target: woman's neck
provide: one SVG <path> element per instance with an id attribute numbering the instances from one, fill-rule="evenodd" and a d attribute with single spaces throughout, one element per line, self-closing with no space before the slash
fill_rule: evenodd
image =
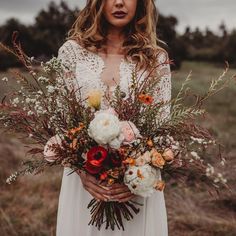
<path id="1" fill-rule="evenodd" d="M 108 31 L 106 43 L 107 49 L 107 54 L 122 54 L 123 50 L 122 51 L 122 47 L 125 37 L 123 32 L 122 29 L 114 27 L 110 27 Z"/>

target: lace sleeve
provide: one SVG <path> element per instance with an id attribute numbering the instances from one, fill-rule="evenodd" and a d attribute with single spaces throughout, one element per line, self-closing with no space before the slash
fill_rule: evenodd
<path id="1" fill-rule="evenodd" d="M 157 76 L 160 81 L 157 86 L 157 92 L 154 98 L 160 102 L 162 102 L 167 105 L 163 105 L 160 110 L 160 116 L 158 119 L 160 124 L 163 120 L 170 119 L 170 113 L 171 105 L 172 104 L 168 103 L 171 99 L 171 73 L 170 66 L 167 53 L 165 52 L 161 52 L 158 56 L 158 63 L 159 65 L 157 71 Z"/>
<path id="2" fill-rule="evenodd" d="M 75 80 L 76 74 L 75 69 L 76 71 L 76 63 L 77 59 L 76 46 L 77 46 L 75 42 L 71 40 L 68 40 L 59 48 L 58 55 L 57 59 L 61 60 L 62 65 L 63 69 L 63 77 L 68 88 L 71 89 L 75 86 Z"/>

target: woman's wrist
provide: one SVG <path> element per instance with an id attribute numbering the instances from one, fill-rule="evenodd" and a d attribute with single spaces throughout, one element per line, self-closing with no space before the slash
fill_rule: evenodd
<path id="1" fill-rule="evenodd" d="M 85 171 L 84 171 L 79 169 L 76 171 L 79 176 L 82 176 L 80 175 L 85 173 Z"/>

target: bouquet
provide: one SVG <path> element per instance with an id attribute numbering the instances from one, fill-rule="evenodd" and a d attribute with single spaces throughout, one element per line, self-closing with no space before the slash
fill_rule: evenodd
<path id="1" fill-rule="evenodd" d="M 226 161 L 222 154 L 222 147 L 214 138 L 208 130 L 198 124 L 197 118 L 203 116 L 207 111 L 202 107 L 205 101 L 228 85 L 234 78 L 225 78 L 229 65 L 217 79 L 213 80 L 205 94 L 201 95 L 193 94 L 188 86 L 191 79 L 190 74 L 186 79 L 176 97 L 166 102 L 154 99 L 154 90 L 160 81 L 161 75 L 154 77 L 150 75 L 142 82 L 137 76 L 137 72 L 133 71 L 131 85 L 126 97 L 118 85 L 112 97 L 107 97 L 98 90 L 92 90 L 85 98 L 81 96 L 81 87 L 69 87 L 65 79 L 65 67 L 60 60 L 54 57 L 45 64 L 27 56 L 23 51 L 20 45 L 13 41 L 15 51 L 1 44 L 4 49 L 18 57 L 28 71 L 27 77 L 18 71 L 14 71 L 14 78 L 21 88 L 4 96 L 0 105 L 0 122 L 8 132 L 16 132 L 31 138 L 33 144 L 28 152 L 32 157 L 24 162 L 22 168 L 10 176 L 7 180 L 9 184 L 16 180 L 18 176 L 30 173 L 35 174 L 41 173 L 45 168 L 56 166 L 69 167 L 72 173 L 76 171 L 84 171 L 94 176 L 104 185 L 108 186 L 117 183 L 123 183 L 127 185 L 132 193 L 145 198 L 150 196 L 156 191 L 163 191 L 165 187 L 165 181 L 205 186 L 211 193 L 213 188 L 216 192 L 222 187 L 228 187 L 226 178 L 219 171 L 219 167 L 224 165 Z M 88 206 L 91 214 L 91 219 L 88 223 L 94 225 L 99 229 L 105 222 L 107 228 L 116 229 L 124 229 L 123 221 L 132 219 L 134 214 L 138 214 L 141 205 L 133 200 L 121 203 L 112 201 L 105 202 L 92 199 Z M 211 155 L 217 156 L 219 165 L 215 167 L 208 162 L 206 157 Z M 108 109 L 101 109 L 101 103 L 104 98 L 108 104 Z M 170 114 L 163 118 L 168 106 L 172 108 Z M 193 101 L 192 105 L 186 105 L 186 101 L 191 97 Z M 74 79 L 72 73 L 67 73 L 67 77 Z M 8 78 L 3 78 L 3 82 L 7 84 Z M 171 63 L 169 60 L 163 63 Z"/>

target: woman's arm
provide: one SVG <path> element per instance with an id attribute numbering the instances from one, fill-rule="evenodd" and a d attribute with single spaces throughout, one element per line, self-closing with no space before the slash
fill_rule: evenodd
<path id="1" fill-rule="evenodd" d="M 159 55 L 157 60 L 159 65 L 157 69 L 157 78 L 159 79 L 159 83 L 157 84 L 157 88 L 155 93 L 154 94 L 154 98 L 156 102 L 162 102 L 167 105 L 162 106 L 160 110 L 160 114 L 158 114 L 159 118 L 158 119 L 159 122 L 165 121 L 166 119 L 170 119 L 170 114 L 171 104 L 169 103 L 171 99 L 171 75 L 170 64 L 167 52 L 163 51 L 161 51 Z"/>
<path id="2" fill-rule="evenodd" d="M 63 77 L 68 88 L 71 89 L 77 85 L 76 82 L 76 65 L 78 58 L 76 57 L 80 54 L 78 54 L 78 50 L 79 48 L 75 41 L 70 40 L 66 42 L 60 47 L 60 48 L 58 52 L 58 59 L 60 59 L 63 67 Z M 100 185 L 99 184 L 97 179 L 91 175 L 85 172 L 79 171 L 77 171 L 78 175 L 79 175 L 84 188 L 86 190 L 95 198 L 98 200 L 107 201 L 112 198 L 111 193 L 108 188 L 105 187 Z"/>

